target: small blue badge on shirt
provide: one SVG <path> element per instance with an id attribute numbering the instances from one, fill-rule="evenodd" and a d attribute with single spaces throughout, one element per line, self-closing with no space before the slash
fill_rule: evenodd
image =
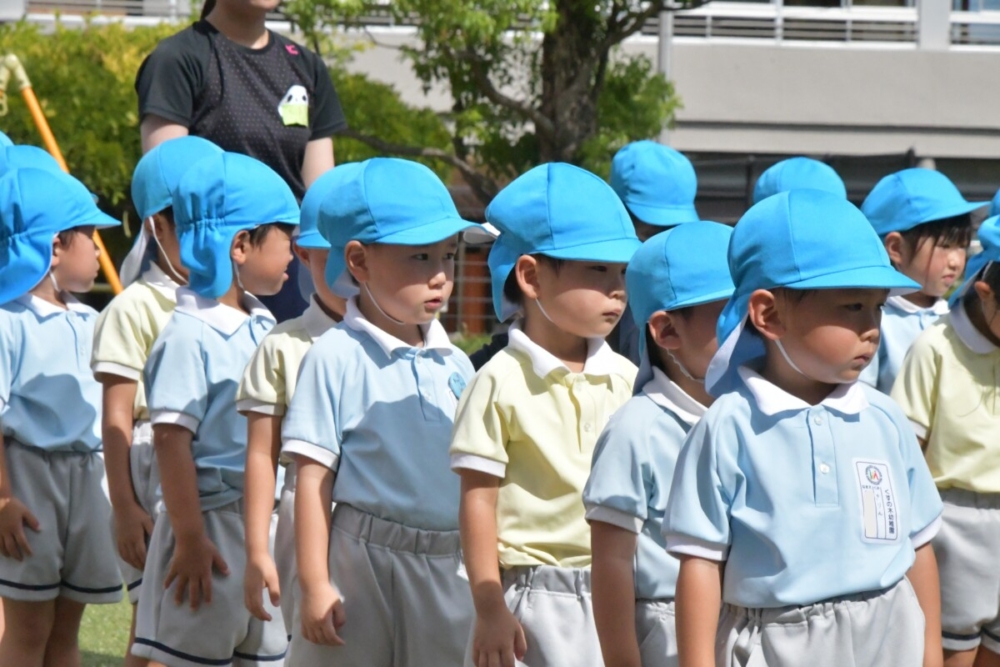
<path id="1" fill-rule="evenodd" d="M 465 379 L 457 372 L 451 375 L 448 382 L 451 390 L 456 398 L 460 398 L 467 384 Z"/>

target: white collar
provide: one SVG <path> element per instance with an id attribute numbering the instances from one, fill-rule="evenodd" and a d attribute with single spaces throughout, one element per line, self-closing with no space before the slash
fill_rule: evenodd
<path id="1" fill-rule="evenodd" d="M 338 323 L 326 313 L 320 305 L 318 301 L 318 297 L 315 293 L 309 301 L 309 305 L 302 315 L 302 321 L 306 332 L 313 341 L 317 339 L 328 330 Z"/>
<path id="2" fill-rule="evenodd" d="M 64 295 L 66 303 L 66 309 L 61 308 L 30 293 L 26 293 L 15 300 L 29 309 L 39 318 L 46 318 L 56 314 L 63 314 L 70 312 L 85 314 L 89 313 L 92 309 L 78 301 L 75 297 L 68 293 Z"/>
<path id="3" fill-rule="evenodd" d="M 149 268 L 141 275 L 141 280 L 158 293 L 173 303 L 177 302 L 177 291 L 180 286 L 177 282 L 163 271 L 155 262 L 151 262 Z"/>
<path id="4" fill-rule="evenodd" d="M 745 366 L 740 366 L 738 371 L 741 378 L 754 397 L 758 407 L 765 415 L 772 416 L 782 412 L 807 410 L 815 407 L 792 395 L 765 379 L 758 373 Z M 869 403 L 860 382 L 839 384 L 819 405 L 846 415 L 854 415 L 869 407 Z"/>
<path id="5" fill-rule="evenodd" d="M 642 393 L 649 397 L 654 403 L 671 411 L 689 426 L 694 426 L 709 409 L 689 395 L 679 386 L 667 377 L 663 370 L 652 366 L 653 378 L 642 387 Z"/>
<path id="6" fill-rule="evenodd" d="M 983 355 L 992 353 L 998 350 L 997 346 L 973 326 L 968 316 L 965 304 L 960 300 L 956 308 L 952 309 L 950 313 L 951 324 L 959 338 L 973 353 Z"/>
<path id="7" fill-rule="evenodd" d="M 946 315 L 949 311 L 948 301 L 944 299 L 939 299 L 930 307 L 922 307 L 916 304 L 902 296 L 890 296 L 887 300 L 886 305 L 908 314 L 918 314 L 927 313 L 940 316 Z"/>
<path id="8" fill-rule="evenodd" d="M 233 334 L 250 318 L 261 319 L 274 322 L 274 317 L 270 312 L 256 297 L 249 293 L 245 293 L 244 305 L 250 310 L 249 315 L 238 309 L 222 304 L 218 300 L 204 297 L 186 287 L 180 287 L 177 291 L 177 304 L 176 311 L 189 314 L 201 320 L 224 335 L 229 336 Z"/>
<path id="9" fill-rule="evenodd" d="M 381 347 L 387 356 L 391 356 L 398 349 L 436 350 L 443 354 L 450 354 L 454 351 L 450 339 L 440 322 L 436 319 L 425 325 L 420 325 L 424 340 L 424 347 L 416 348 L 389 334 L 366 319 L 357 306 L 357 296 L 348 299 L 345 316 L 343 321 L 346 326 L 353 330 L 367 334 Z"/>
<path id="10" fill-rule="evenodd" d="M 508 346 L 528 356 L 534 371 L 538 376 L 543 378 L 557 369 L 562 369 L 571 372 L 563 362 L 529 338 L 522 330 L 522 319 L 517 319 L 510 327 L 508 333 Z M 601 376 L 609 376 L 615 374 L 620 367 L 616 362 L 616 355 L 603 338 L 588 338 L 588 352 L 583 371 L 584 375 Z"/>

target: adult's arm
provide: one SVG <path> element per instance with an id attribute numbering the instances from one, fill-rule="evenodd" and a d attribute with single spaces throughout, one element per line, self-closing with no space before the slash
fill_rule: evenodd
<path id="1" fill-rule="evenodd" d="M 152 114 L 148 114 L 143 119 L 140 125 L 141 140 L 142 150 L 144 154 L 160 144 L 168 140 L 189 135 L 188 128 L 182 125 Z"/>
<path id="2" fill-rule="evenodd" d="M 335 164 L 334 151 L 334 145 L 332 137 L 313 139 L 307 143 L 301 173 L 304 184 L 307 190 L 317 178 L 327 171 L 334 168 Z"/>

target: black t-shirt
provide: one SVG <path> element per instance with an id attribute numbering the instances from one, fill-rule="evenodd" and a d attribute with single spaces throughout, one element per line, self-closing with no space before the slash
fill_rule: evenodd
<path id="1" fill-rule="evenodd" d="M 268 45 L 259 49 L 251 49 L 229 40 L 206 21 L 199 22 L 160 42 L 140 67 L 136 80 L 140 117 L 152 114 L 187 127 L 190 134 L 211 140 L 224 149 L 255 157 L 271 167 L 288 183 L 299 200 L 305 193 L 301 172 L 306 145 L 311 140 L 329 137 L 346 125 L 340 102 L 325 65 L 319 56 L 279 34 L 269 32 Z"/>

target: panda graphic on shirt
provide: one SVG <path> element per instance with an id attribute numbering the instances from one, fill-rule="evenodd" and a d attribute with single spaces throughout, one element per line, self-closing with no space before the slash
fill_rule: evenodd
<path id="1" fill-rule="evenodd" d="M 277 108 L 282 121 L 285 126 L 293 126 L 295 125 L 309 127 L 309 96 L 305 87 L 297 84 L 291 86 L 282 98 Z"/>

